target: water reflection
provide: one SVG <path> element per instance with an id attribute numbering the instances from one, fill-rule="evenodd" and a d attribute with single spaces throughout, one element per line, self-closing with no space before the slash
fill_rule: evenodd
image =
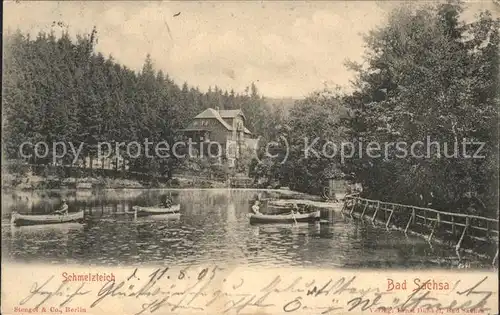
<path id="1" fill-rule="evenodd" d="M 80 193 L 46 192 L 10 193 L 2 201 L 2 225 L 10 227 L 9 220 L 12 210 L 24 213 L 49 213 L 57 206 L 61 197 L 67 198 L 70 212 L 85 210 L 86 216 L 84 225 L 66 224 L 2 229 L 2 243 L 4 258 L 11 260 L 62 263 L 103 264 L 107 265 L 166 264 L 186 265 L 201 262 L 210 262 L 257 265 L 262 266 L 299 266 L 359 268 L 389 267 L 396 268 L 456 267 L 466 262 L 474 267 L 487 267 L 489 263 L 471 256 L 457 257 L 453 249 L 436 244 L 431 247 L 423 238 L 406 236 L 399 231 L 388 231 L 383 227 L 350 218 L 337 213 L 332 214 L 332 224 L 297 224 L 250 225 L 246 216 L 250 206 L 249 202 L 257 192 L 242 190 L 104 190 L 103 191 Z M 175 202 L 181 205 L 180 215 L 137 218 L 124 213 L 134 205 L 149 206 L 158 204 L 163 194 L 170 194 Z"/>

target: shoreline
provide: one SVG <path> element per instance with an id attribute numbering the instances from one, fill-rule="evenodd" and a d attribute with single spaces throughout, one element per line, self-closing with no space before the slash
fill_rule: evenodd
<path id="1" fill-rule="evenodd" d="M 144 189 L 187 188 L 191 187 L 210 188 L 223 188 L 228 186 L 226 182 L 198 178 L 194 179 L 193 178 L 175 177 L 165 182 L 160 182 L 144 181 L 133 179 L 129 179 L 102 177 L 93 177 L 79 178 L 73 177 L 61 178 L 51 177 L 27 176 L 20 181 L 16 183 L 9 178 L 2 180 L 2 190 L 26 191 L 49 190 L 75 190 L 88 191 L 106 189 Z M 1 174 L 5 176 L 8 174 Z"/>
<path id="2" fill-rule="evenodd" d="M 266 188 L 259 185 L 240 185 L 225 181 L 212 180 L 204 178 L 198 178 L 189 176 L 175 176 L 165 182 L 159 182 L 143 181 L 135 179 L 111 178 L 102 176 L 94 177 L 71 177 L 59 178 L 55 176 L 40 176 L 29 174 L 22 176 L 4 171 L 3 175 L 1 188 L 3 192 L 48 192 L 52 191 L 81 192 L 92 193 L 98 191 L 109 191 L 170 190 L 174 191 L 191 190 L 231 190 L 272 192 L 279 193 L 285 196 L 320 201 L 324 201 L 321 196 L 303 192 L 292 190 L 287 187 L 270 187 Z"/>
<path id="3" fill-rule="evenodd" d="M 248 187 L 232 187 L 225 185 L 215 185 L 211 187 L 207 187 L 202 185 L 186 185 L 181 187 L 177 186 L 149 187 L 147 186 L 136 186 L 132 187 L 128 186 L 110 186 L 86 188 L 68 187 L 69 186 L 44 188 L 45 187 L 30 187 L 28 188 L 12 186 L 4 186 L 3 184 L 1 189 L 3 193 L 13 193 L 17 192 L 28 193 L 52 192 L 91 193 L 102 191 L 139 191 L 143 190 L 154 191 L 160 191 L 164 190 L 175 191 L 211 191 L 209 190 L 248 191 L 278 193 L 289 198 L 284 199 L 298 199 L 314 201 L 325 201 L 320 196 L 308 193 L 292 190 L 288 188 L 270 188 Z"/>
<path id="4" fill-rule="evenodd" d="M 215 187 L 211 188 L 203 187 L 181 187 L 183 188 L 175 187 L 155 188 L 139 187 L 131 188 L 127 187 L 123 188 L 107 188 L 85 189 L 68 188 L 32 189 L 26 189 L 4 188 L 2 186 L 2 193 L 48 193 L 52 192 L 75 193 L 90 193 L 107 191 L 112 192 L 140 191 L 144 190 L 151 191 L 238 191 L 263 192 L 280 194 L 283 200 L 288 200 L 299 199 L 314 202 L 322 202 L 321 197 L 314 195 L 286 189 L 249 188 L 221 187 Z"/>

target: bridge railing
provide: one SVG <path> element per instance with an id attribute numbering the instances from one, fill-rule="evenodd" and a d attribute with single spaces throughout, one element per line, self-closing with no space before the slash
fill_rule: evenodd
<path id="1" fill-rule="evenodd" d="M 442 211 L 429 208 L 406 205 L 363 198 L 356 195 L 349 195 L 344 198 L 344 203 L 342 212 L 352 215 L 357 211 L 360 217 L 364 217 L 368 216 L 372 222 L 376 220 L 384 222 L 386 227 L 393 226 L 404 229 L 405 233 L 409 230 L 428 235 L 429 242 L 434 236 L 457 242 L 455 246 L 457 252 L 465 242 L 469 242 L 471 246 L 475 246 L 479 243 L 491 245 L 496 245 L 496 254 L 494 255 L 493 264 L 498 258 L 498 250 L 499 220 L 497 219 L 475 215 Z"/>

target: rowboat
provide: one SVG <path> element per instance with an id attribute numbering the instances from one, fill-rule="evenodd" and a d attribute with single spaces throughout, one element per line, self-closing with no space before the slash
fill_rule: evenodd
<path id="1" fill-rule="evenodd" d="M 26 215 L 20 214 L 16 212 L 13 212 L 11 218 L 11 224 L 18 226 L 34 225 L 49 224 L 57 224 L 71 222 L 75 222 L 82 221 L 84 217 L 84 210 L 78 212 L 65 214 L 66 215 L 57 215 L 53 214 L 43 215 Z"/>
<path id="2" fill-rule="evenodd" d="M 275 215 L 290 214 L 292 210 L 295 210 L 294 207 L 290 206 L 284 206 L 278 205 L 280 206 L 271 205 L 267 205 L 269 206 L 265 207 L 265 211 L 260 211 L 263 212 L 269 215 Z"/>
<path id="3" fill-rule="evenodd" d="M 302 212 L 310 213 L 312 209 L 311 208 L 308 204 L 286 203 L 281 204 L 274 201 L 269 203 L 268 203 L 266 207 L 267 211 L 262 211 L 266 213 L 264 214 L 275 215 L 290 214 L 292 210 L 295 212 L 299 212 L 304 213 Z"/>
<path id="4" fill-rule="evenodd" d="M 168 221 L 173 220 L 179 220 L 181 216 L 180 212 L 177 212 L 173 213 L 164 214 L 152 215 L 144 215 L 138 216 L 138 219 L 145 220 L 155 220 L 153 221 L 160 220 L 166 220 Z"/>
<path id="5" fill-rule="evenodd" d="M 298 213 L 292 214 L 273 215 L 259 214 L 249 214 L 250 222 L 251 224 L 268 223 L 286 223 L 313 222 L 320 219 L 320 211 L 317 211 L 309 213 L 303 214 Z"/>
<path id="6" fill-rule="evenodd" d="M 128 211 L 128 213 L 133 214 L 137 213 L 137 216 L 145 216 L 156 215 L 173 214 L 178 213 L 180 210 L 180 204 L 177 204 L 172 206 L 168 208 L 158 207 L 148 207 L 134 206 L 132 207 L 133 211 Z"/>
<path id="7" fill-rule="evenodd" d="M 294 206 L 293 204 L 276 204 L 274 203 L 275 199 L 260 199 L 261 204 L 260 202 L 259 206 L 260 210 L 263 214 L 272 215 L 290 214 L 292 210 L 297 210 Z M 254 201 L 250 201 L 249 208 L 249 212 L 253 214 L 252 208 Z"/>

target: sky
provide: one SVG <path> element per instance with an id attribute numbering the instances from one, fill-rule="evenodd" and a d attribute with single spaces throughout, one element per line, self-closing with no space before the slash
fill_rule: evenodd
<path id="1" fill-rule="evenodd" d="M 396 1 L 316 1 L 308 2 L 274 1 L 170 2 L 122 1 L 20 1 L 4 1 L 4 29 L 14 30 L 18 28 L 34 35 L 41 31 L 59 33 L 64 29 L 72 35 L 90 33 L 94 25 L 97 29 L 98 39 L 96 50 L 135 70 L 140 70 L 149 52 L 156 69 L 165 72 L 178 84 L 185 82 L 205 92 L 210 85 L 240 93 L 254 81 L 263 96 L 301 98 L 316 90 L 338 86 L 348 89 L 353 74 L 344 66 L 345 60 L 362 61 L 364 49 L 362 35 L 384 23 L 389 12 L 401 3 Z M 465 16 L 472 16 L 481 9 L 489 9 L 498 14 L 499 6 L 488 0 L 467 2 L 468 10 Z"/>

